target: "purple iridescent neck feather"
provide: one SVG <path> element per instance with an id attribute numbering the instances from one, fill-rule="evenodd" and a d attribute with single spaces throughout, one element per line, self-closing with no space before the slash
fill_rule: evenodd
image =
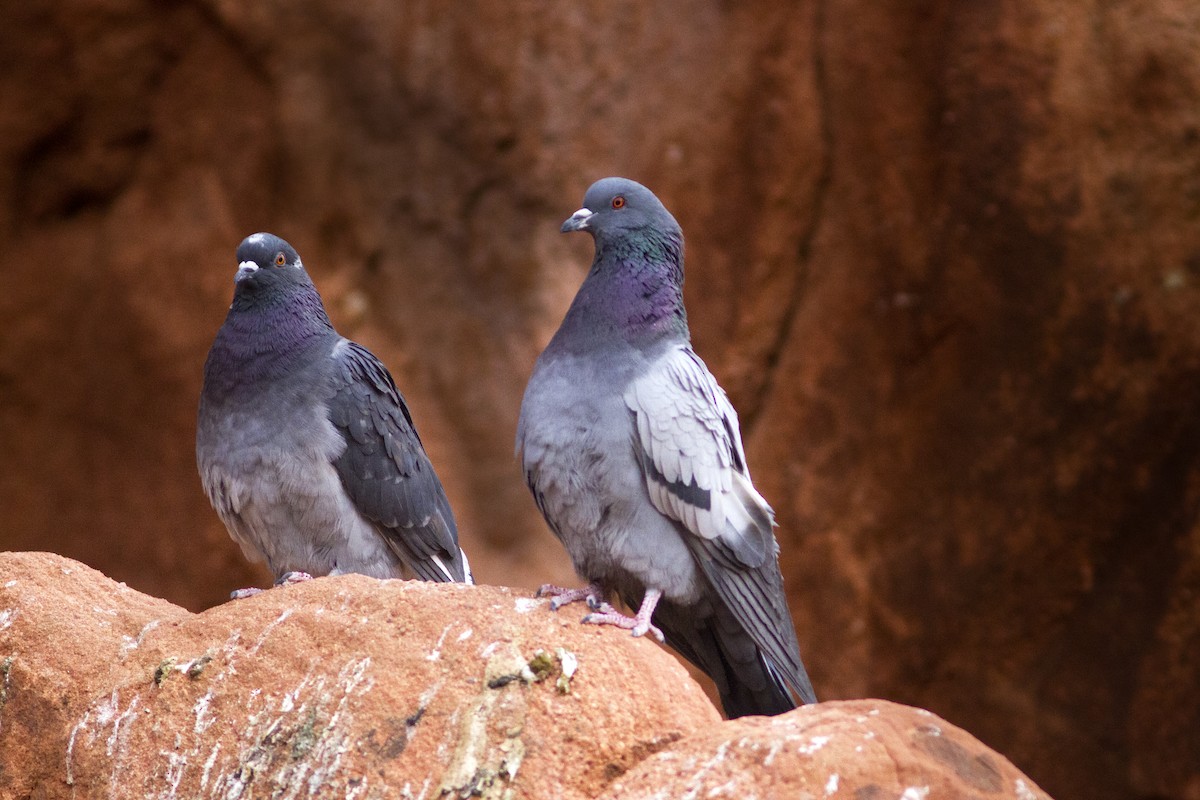
<path id="1" fill-rule="evenodd" d="M 292 374 L 296 364 L 309 363 L 312 347 L 330 347 L 328 340 L 339 338 L 328 318 L 317 290 L 310 281 L 267 292 L 255 292 L 239 286 L 226 319 L 211 349 L 206 366 L 206 379 L 217 394 L 236 393 L 239 387 L 264 380 L 271 380 Z"/>
<path id="2" fill-rule="evenodd" d="M 664 339 L 689 340 L 689 334 L 682 293 L 683 273 L 683 236 L 675 232 L 662 232 L 647 228 L 633 233 L 625 232 L 618 236 L 597 235 L 595 259 L 551 346 L 571 350 L 607 344 L 644 344 Z"/>

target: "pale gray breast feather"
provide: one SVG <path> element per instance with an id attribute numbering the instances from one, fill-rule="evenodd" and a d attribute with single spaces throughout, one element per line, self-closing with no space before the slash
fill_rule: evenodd
<path id="1" fill-rule="evenodd" d="M 236 515 L 241 509 L 243 502 L 240 482 L 234 479 L 217 466 L 213 465 L 206 465 L 201 472 L 202 485 L 214 508 L 222 518 Z"/>

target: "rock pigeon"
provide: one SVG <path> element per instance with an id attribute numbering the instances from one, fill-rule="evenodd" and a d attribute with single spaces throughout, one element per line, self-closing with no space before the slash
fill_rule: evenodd
<path id="1" fill-rule="evenodd" d="M 239 244 L 233 302 L 207 357 L 197 422 L 197 462 L 204 490 L 230 533 L 250 559 L 264 559 L 280 584 L 317 575 L 359 573 L 380 578 L 402 577 L 402 566 L 423 580 L 471 582 L 469 566 L 458 544 L 456 524 L 444 490 L 423 448 L 403 398 L 385 366 L 365 348 L 340 336 L 329 321 L 320 297 L 295 250 L 280 237 L 257 232 Z"/>
<path id="2" fill-rule="evenodd" d="M 523 398 L 516 441 L 517 454 L 536 503 L 588 586 L 582 590 L 543 586 L 554 607 L 584 599 L 593 610 L 583 621 L 612 624 L 659 637 L 715 680 L 727 717 L 783 712 L 816 699 L 805 670 L 784 593 L 772 510 L 750 481 L 735 409 L 692 347 L 683 300 L 683 235 L 677 222 L 650 190 L 631 180 L 607 177 L 588 188 L 582 207 L 563 223 L 562 232 L 587 231 L 594 238 L 594 262 L 559 328 L 537 362 Z M 607 605 L 612 592 L 637 613 L 631 618 Z"/>

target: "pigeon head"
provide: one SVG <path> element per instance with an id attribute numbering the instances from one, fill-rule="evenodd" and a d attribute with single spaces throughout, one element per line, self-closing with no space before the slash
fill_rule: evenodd
<path id="1" fill-rule="evenodd" d="M 298 254 L 290 244 L 279 237 L 269 233 L 255 233 L 245 238 L 239 246 L 236 253 L 238 267 L 235 279 L 235 295 L 261 295 L 286 287 L 312 285 Z"/>
<path id="2" fill-rule="evenodd" d="M 567 347 L 572 338 L 592 343 L 615 332 L 614 342 L 687 339 L 688 333 L 682 293 L 683 275 L 683 234 L 676 220 L 649 189 L 627 178 L 611 177 L 597 181 L 585 192 L 584 205 L 563 223 L 561 232 L 586 231 L 593 236 L 595 251 L 592 265 L 556 338 L 558 347 Z"/>
<path id="3" fill-rule="evenodd" d="M 328 328 L 329 324 L 321 299 L 299 256 L 293 247 L 281 238 L 269 233 L 256 233 L 245 238 L 236 250 L 237 268 L 231 312 L 237 314 L 261 315 L 281 312 L 285 315 L 273 321 L 265 320 L 260 324 L 283 325 L 289 328 Z"/>
<path id="4" fill-rule="evenodd" d="M 218 333 L 206 364 L 206 383 L 211 380 L 215 391 L 227 393 L 246 383 L 248 375 L 275 376 L 286 374 L 295 361 L 328 337 L 336 336 L 315 286 L 307 274 L 297 253 L 286 241 L 270 233 L 256 233 L 244 239 L 236 251 L 237 269 L 233 299 L 224 323 Z"/>
<path id="5" fill-rule="evenodd" d="M 637 236 L 650 233 L 682 241 L 682 234 L 678 223 L 651 191 L 635 181 L 618 177 L 609 177 L 595 182 L 585 193 L 583 206 L 564 222 L 561 228 L 562 232 L 586 231 L 596 239 L 598 244 L 603 240 L 615 237 Z"/>

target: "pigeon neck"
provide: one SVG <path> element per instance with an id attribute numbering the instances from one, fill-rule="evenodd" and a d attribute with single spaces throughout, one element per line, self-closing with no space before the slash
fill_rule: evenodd
<path id="1" fill-rule="evenodd" d="M 563 323 L 563 328 L 572 331 L 570 338 L 575 341 L 618 341 L 640 345 L 667 338 L 689 339 L 682 293 L 682 241 L 673 237 L 643 238 L 636 240 L 626 238 L 609 242 L 598 237 L 593 265 Z"/>
<path id="2" fill-rule="evenodd" d="M 310 358 L 311 349 L 320 345 L 330 336 L 337 336 L 314 286 L 298 286 L 285 293 L 273 293 L 268 297 L 237 294 L 210 354 L 210 372 L 222 374 L 230 381 L 230 390 L 250 377 L 268 380 L 290 374 L 296 366 Z"/>

